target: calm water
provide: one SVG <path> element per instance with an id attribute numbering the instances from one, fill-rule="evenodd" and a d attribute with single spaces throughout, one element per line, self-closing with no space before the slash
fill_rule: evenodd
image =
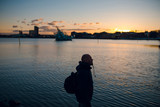
<path id="1" fill-rule="evenodd" d="M 97 78 L 93 78 L 94 80 L 94 93 L 92 103 L 93 107 L 115 107 L 119 106 L 152 107 L 156 107 L 160 106 L 160 48 L 158 47 L 159 43 L 158 41 L 152 41 L 122 40 L 79 40 L 77 39 L 72 41 L 58 42 L 52 39 L 21 39 L 21 44 L 18 43 L 18 39 L 7 39 L 3 38 L 5 39 L 0 39 L 0 101 L 7 99 L 13 99 L 21 102 L 22 107 L 77 107 L 78 104 L 74 95 L 66 93 L 63 87 L 64 79 L 69 75 L 71 71 L 75 71 L 75 69 L 82 54 L 87 53 L 91 54 L 94 60 L 94 64 Z"/>

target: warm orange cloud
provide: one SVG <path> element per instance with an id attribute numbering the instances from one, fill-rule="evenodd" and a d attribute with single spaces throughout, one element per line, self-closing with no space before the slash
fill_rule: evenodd
<path id="1" fill-rule="evenodd" d="M 30 31 L 28 30 L 23 30 L 22 29 L 23 33 L 28 33 Z M 14 33 L 19 33 L 19 30 L 13 30 Z"/>
<path id="2" fill-rule="evenodd" d="M 16 25 L 11 26 L 14 28 L 15 28 L 19 27 Z"/>
<path id="3" fill-rule="evenodd" d="M 38 27 L 41 29 L 51 29 L 51 26 L 40 26 L 42 27 Z"/>
<path id="4" fill-rule="evenodd" d="M 79 25 L 84 27 L 85 26 L 98 25 L 100 24 L 100 22 L 96 22 L 96 23 L 91 22 L 89 23 L 80 23 L 82 24 L 78 23 L 74 23 L 73 25 Z"/>
<path id="5" fill-rule="evenodd" d="M 98 22 L 96 22 L 96 24 L 101 24 Z"/>
<path id="6" fill-rule="evenodd" d="M 59 21 L 59 23 L 64 23 L 64 21 Z"/>
<path id="7" fill-rule="evenodd" d="M 93 29 L 64 29 L 62 30 L 71 31 L 84 31 L 91 30 L 95 30 Z"/>
<path id="8" fill-rule="evenodd" d="M 81 24 L 75 23 L 73 24 L 75 25 L 79 25 Z"/>
<path id="9" fill-rule="evenodd" d="M 21 21 L 21 23 L 26 24 L 26 21 Z"/>
<path id="10" fill-rule="evenodd" d="M 31 21 L 33 23 L 37 21 L 43 21 L 43 18 L 38 18 L 40 19 L 35 19 Z"/>
<path id="11" fill-rule="evenodd" d="M 39 22 L 40 25 L 44 25 L 49 23 L 48 22 Z"/>
<path id="12" fill-rule="evenodd" d="M 63 25 L 61 26 L 59 27 L 67 27 Z"/>
<path id="13" fill-rule="evenodd" d="M 64 21 L 53 21 L 47 24 L 50 25 L 56 25 L 60 23 L 64 23 Z"/>
<path id="14" fill-rule="evenodd" d="M 51 21 L 53 22 L 48 23 L 48 25 L 56 25 L 58 23 L 55 21 Z"/>
<path id="15" fill-rule="evenodd" d="M 32 23 L 31 25 L 37 26 L 41 24 L 38 23 Z"/>

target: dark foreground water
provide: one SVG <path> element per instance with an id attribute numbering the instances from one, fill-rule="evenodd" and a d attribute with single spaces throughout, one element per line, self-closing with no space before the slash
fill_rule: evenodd
<path id="1" fill-rule="evenodd" d="M 13 99 L 20 102 L 22 107 L 77 107 L 78 104 L 74 95 L 68 94 L 64 91 L 63 85 L 65 78 L 69 75 L 71 71 L 75 71 L 75 69 L 82 54 L 87 53 L 91 54 L 94 60 L 94 64 L 97 78 L 93 78 L 94 80 L 94 93 L 92 103 L 93 107 L 122 107 L 126 106 L 145 107 L 156 107 L 160 106 L 160 50 L 158 46 L 160 42 L 156 41 L 149 41 L 141 40 L 143 41 L 131 40 L 75 40 L 71 41 L 57 42 L 53 39 L 21 39 L 21 44 L 18 43 L 18 39 L 0 39 L 0 101 L 6 99 L 8 100 Z"/>

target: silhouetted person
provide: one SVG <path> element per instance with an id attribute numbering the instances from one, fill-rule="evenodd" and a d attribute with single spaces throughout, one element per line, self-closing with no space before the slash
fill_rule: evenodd
<path id="1" fill-rule="evenodd" d="M 81 61 L 80 61 L 78 66 L 76 67 L 77 73 L 77 77 L 76 81 L 77 87 L 75 95 L 76 95 L 76 98 L 79 103 L 79 107 L 91 107 L 91 101 L 93 93 L 93 83 L 91 71 L 91 67 L 89 66 L 93 65 L 93 61 L 92 57 L 88 54 L 84 54 L 81 59 Z"/>

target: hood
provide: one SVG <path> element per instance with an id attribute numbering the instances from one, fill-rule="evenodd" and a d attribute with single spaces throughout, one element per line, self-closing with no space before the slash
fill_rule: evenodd
<path id="1" fill-rule="evenodd" d="M 92 69 L 89 64 L 81 61 L 79 61 L 79 64 L 76 68 L 76 70 L 84 69 L 88 69 L 88 70 Z"/>

